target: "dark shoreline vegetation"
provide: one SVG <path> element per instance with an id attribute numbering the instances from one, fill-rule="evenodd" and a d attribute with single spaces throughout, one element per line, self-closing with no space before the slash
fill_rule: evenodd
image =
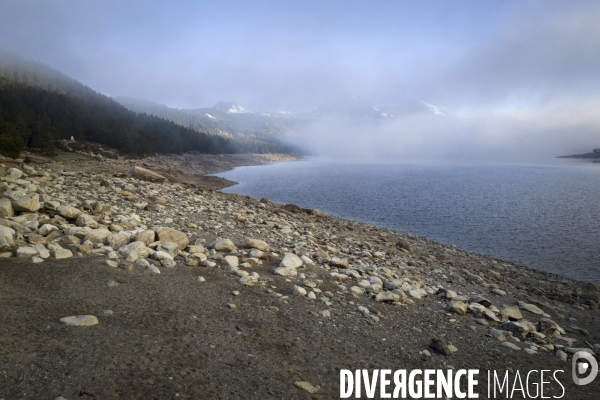
<path id="1" fill-rule="evenodd" d="M 120 152 L 131 155 L 144 156 L 154 154 L 193 152 L 213 154 L 238 153 L 276 153 L 292 151 L 275 140 L 260 140 L 249 138 L 232 138 L 210 134 L 185 127 L 159 117 L 131 111 L 110 98 L 43 64 L 25 60 L 15 55 L 0 52 L 0 154 L 16 159 L 25 147 L 40 149 L 41 154 L 54 156 L 61 139 L 93 142 L 114 148 Z"/>
<path id="2" fill-rule="evenodd" d="M 566 158 L 587 159 L 600 159 L 600 148 L 595 148 L 592 152 L 588 153 L 571 155 L 559 156 L 556 158 Z"/>

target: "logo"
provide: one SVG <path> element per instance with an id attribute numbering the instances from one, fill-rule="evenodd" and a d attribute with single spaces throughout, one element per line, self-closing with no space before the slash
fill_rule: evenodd
<path id="1" fill-rule="evenodd" d="M 575 384 L 581 386 L 586 385 L 592 382 L 596 377 L 598 373 L 598 364 L 596 360 L 593 356 L 588 353 L 583 351 L 579 351 L 574 354 L 572 361 L 572 377 Z M 586 377 L 584 376 L 588 373 L 590 374 Z"/>

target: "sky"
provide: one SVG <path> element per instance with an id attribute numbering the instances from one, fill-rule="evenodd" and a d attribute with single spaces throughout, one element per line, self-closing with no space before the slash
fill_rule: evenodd
<path id="1" fill-rule="evenodd" d="M 395 106 L 420 99 L 437 105 L 461 121 L 456 132 L 477 132 L 485 143 L 498 143 L 519 133 L 498 132 L 498 125 L 520 130 L 563 147 L 570 142 L 563 137 L 567 129 L 578 129 L 579 141 L 571 146 L 573 151 L 595 143 L 600 122 L 595 108 L 600 102 L 600 3 L 596 1 L 400 1 L 228 1 L 26 0 L 0 1 L 0 48 L 47 64 L 104 94 L 139 98 L 175 107 L 192 108 L 207 107 L 221 100 L 233 101 L 252 111 L 309 111 L 326 101 L 347 92 L 376 106 Z M 543 135 L 550 120 L 553 134 Z"/>

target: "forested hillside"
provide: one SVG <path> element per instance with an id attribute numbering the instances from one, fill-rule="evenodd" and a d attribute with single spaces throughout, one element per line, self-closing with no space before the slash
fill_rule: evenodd
<path id="1" fill-rule="evenodd" d="M 178 153 L 188 151 L 195 151 L 204 153 L 271 152 L 282 151 L 277 144 L 257 143 L 250 141 L 237 141 L 196 131 L 155 116 L 135 113 L 109 98 L 43 64 L 25 60 L 12 54 L 0 53 L 0 153 L 15 158 L 25 146 L 39 148 L 42 153 L 53 155 L 56 140 L 73 138 L 103 144 L 129 154 L 146 155 L 156 153 Z"/>

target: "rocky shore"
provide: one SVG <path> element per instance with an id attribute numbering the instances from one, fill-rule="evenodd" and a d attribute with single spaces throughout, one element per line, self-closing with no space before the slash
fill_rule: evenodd
<path id="1" fill-rule="evenodd" d="M 244 399 L 253 398 L 339 398 L 339 369 L 478 368 L 481 398 L 486 398 L 487 370 L 525 374 L 532 370 L 564 370 L 560 380 L 568 399 L 596 399 L 600 389 L 600 379 L 586 386 L 575 386 L 571 379 L 571 356 L 578 351 L 600 355 L 600 287 L 549 274 L 402 233 L 329 216 L 318 210 L 217 192 L 225 183 L 204 176 L 249 160 L 214 156 L 212 165 L 193 156 L 172 156 L 132 161 L 102 161 L 19 165 L 6 162 L 0 166 L 0 342 L 0 398 L 202 398 Z M 560 396 L 562 386 L 551 379 L 544 394 Z M 286 158 L 256 156 L 255 162 L 282 161 Z"/>

